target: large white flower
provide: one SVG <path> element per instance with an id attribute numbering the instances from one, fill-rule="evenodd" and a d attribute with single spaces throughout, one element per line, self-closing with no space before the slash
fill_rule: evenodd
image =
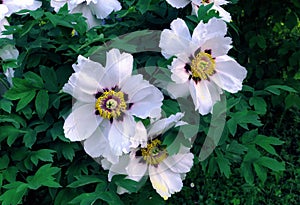
<path id="1" fill-rule="evenodd" d="M 228 1 L 224 0 L 166 0 L 170 5 L 176 8 L 182 8 L 186 6 L 187 4 L 191 3 L 193 8 L 193 14 L 194 12 L 197 16 L 198 12 L 199 6 L 203 5 L 207 5 L 212 3 L 214 4 L 211 9 L 218 11 L 221 18 L 226 21 L 229 22 L 231 21 L 231 15 L 220 6 L 222 6 L 228 4 Z"/>
<path id="2" fill-rule="evenodd" d="M 109 181 L 116 174 L 124 174 L 128 176 L 125 178 L 131 179 L 139 182 L 144 175 L 149 175 L 153 187 L 166 201 L 173 193 L 178 192 L 182 189 L 183 185 L 182 181 L 186 173 L 189 172 L 193 164 L 193 154 L 189 152 L 188 148 L 182 146 L 178 154 L 173 155 L 169 155 L 165 147 L 157 137 L 161 135 L 166 131 L 175 125 L 176 126 L 183 115 L 181 112 L 175 115 L 172 115 L 168 118 L 157 121 L 151 125 L 149 129 L 146 131 L 142 123 L 137 123 L 137 132 L 141 145 L 139 148 L 132 150 L 130 154 L 124 155 L 120 158 L 119 162 L 115 164 L 108 163 L 106 159 L 102 160 L 102 165 L 104 169 L 109 169 Z M 125 189 L 118 189 L 119 193 L 123 193 Z"/>
<path id="3" fill-rule="evenodd" d="M 0 18 L 6 16 L 8 17 L 9 16 L 13 13 L 17 12 L 24 9 L 32 10 L 36 10 L 37 8 L 41 7 L 42 3 L 42 2 L 34 0 L 1 0 L 0 9 Z"/>
<path id="4" fill-rule="evenodd" d="M 247 73 L 246 69 L 238 64 L 235 60 L 227 55 L 231 47 L 231 38 L 225 37 L 227 30 L 226 23 L 219 19 L 213 18 L 206 24 L 200 22 L 194 30 L 191 37 L 188 27 L 182 19 L 176 19 L 171 24 L 171 30 L 166 29 L 162 32 L 159 45 L 162 50 L 162 54 L 167 58 L 175 56 L 170 67 L 172 74 L 171 79 L 177 84 L 175 88 L 171 83 L 168 89 L 173 96 L 178 97 L 190 94 L 192 98 L 196 109 L 201 114 L 206 114 L 212 111 L 212 108 L 216 101 L 220 100 L 220 96 L 222 89 L 232 93 L 239 91 L 242 87 L 242 82 Z"/>
<path id="5" fill-rule="evenodd" d="M 105 68 L 99 63 L 90 60 L 82 56 L 78 56 L 78 64 L 73 65 L 75 72 L 70 78 L 63 88 L 63 91 L 70 94 L 77 100 L 73 107 L 72 113 L 67 118 L 64 125 L 65 136 L 72 141 L 80 141 L 84 140 L 84 146 L 87 153 L 93 157 L 106 156 L 112 154 L 119 156 L 124 152 L 129 151 L 130 139 L 135 135 L 135 127 L 136 123 L 133 116 L 144 119 L 148 117 L 153 118 L 159 118 L 161 114 L 161 108 L 163 97 L 161 92 L 147 81 L 143 80 L 142 75 L 132 75 L 133 62 L 133 58 L 131 54 L 123 53 L 116 49 L 112 49 L 107 54 Z M 108 149 L 103 148 L 103 143 L 109 144 Z"/>
<path id="6" fill-rule="evenodd" d="M 71 13 L 82 13 L 85 18 L 86 16 L 89 27 L 90 28 L 91 28 L 95 26 L 100 25 L 102 21 L 98 19 L 103 19 L 107 17 L 108 15 L 114 11 L 118 11 L 122 9 L 120 2 L 117 0 L 51 0 L 51 6 L 55 8 L 53 9 L 57 12 L 66 2 L 68 5 L 68 9 L 69 9 Z"/>

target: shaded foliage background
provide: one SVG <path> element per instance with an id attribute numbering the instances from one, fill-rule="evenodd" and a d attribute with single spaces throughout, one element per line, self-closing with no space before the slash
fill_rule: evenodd
<path id="1" fill-rule="evenodd" d="M 148 181 L 137 183 L 127 180 L 122 176 L 114 177 L 111 183 L 107 183 L 107 172 L 102 170 L 100 165 L 84 153 L 80 143 L 70 143 L 64 136 L 62 128 L 64 118 L 70 111 L 72 103 L 71 97 L 59 91 L 73 71 L 71 65 L 75 62 L 79 54 L 89 56 L 97 52 L 98 46 L 120 35 L 143 29 L 161 30 L 169 27 L 170 22 L 177 17 L 185 19 L 192 30 L 200 19 L 190 16 L 190 7 L 178 10 L 171 7 L 163 0 L 123 0 L 122 10 L 111 15 L 104 25 L 86 32 L 86 25 L 83 18 L 77 14 L 68 15 L 66 8 L 54 15 L 47 1 L 43 1 L 43 6 L 47 11 L 38 10 L 24 16 L 13 15 L 10 19 L 12 23 L 7 32 L 14 34 L 14 41 L 7 42 L 2 39 L 0 43 L 13 43 L 21 53 L 17 61 L 1 62 L 3 68 L 16 67 L 14 87 L 8 90 L 0 100 L 0 149 L 0 200 L 2 204 L 123 204 L 252 204 L 296 204 L 300 201 L 299 158 L 300 150 L 299 129 L 300 87 L 299 83 L 300 75 L 300 39 L 300 4 L 298 0 L 276 1 L 241 0 L 225 7 L 232 15 L 233 21 L 229 26 L 229 34 L 233 39 L 234 48 L 229 52 L 239 63 L 247 68 L 248 74 L 243 91 L 234 95 L 227 95 L 227 122 L 220 144 L 211 156 L 203 162 L 196 160 L 192 171 L 187 174 L 183 190 L 179 193 L 175 194 L 167 201 L 162 200 L 155 192 Z M 152 66 L 165 67 L 170 62 L 162 58 L 160 53 L 150 53 L 144 54 L 135 54 L 136 62 L 135 67 Z M 200 119 L 199 132 L 193 151 L 198 157 L 211 117 L 206 116 Z M 116 192 L 117 185 L 122 186 L 135 193 L 118 196 Z M 119 42 L 118 46 L 124 46 L 127 42 Z M 78 34 L 72 35 L 73 28 Z"/>

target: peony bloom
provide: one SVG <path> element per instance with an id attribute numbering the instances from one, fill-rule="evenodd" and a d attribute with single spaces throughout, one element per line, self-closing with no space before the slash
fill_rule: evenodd
<path id="1" fill-rule="evenodd" d="M 90 60 L 82 56 L 78 56 L 78 64 L 73 65 L 75 72 L 64 86 L 63 91 L 73 96 L 76 100 L 71 113 L 66 119 L 64 125 L 64 132 L 66 137 L 72 141 L 80 141 L 84 140 L 84 147 L 87 153 L 93 157 L 106 156 L 113 154 L 118 157 L 124 152 L 128 152 L 130 145 L 130 140 L 135 134 L 135 129 L 136 123 L 133 116 L 144 119 L 148 117 L 153 118 L 160 118 L 163 96 L 161 92 L 147 81 L 143 80 L 142 75 L 132 75 L 133 63 L 133 58 L 131 54 L 123 53 L 116 49 L 111 49 L 107 54 L 105 68 L 99 63 Z M 108 147 L 101 148 L 105 143 Z"/>
<path id="2" fill-rule="evenodd" d="M 128 176 L 126 178 L 137 181 L 140 181 L 143 176 L 148 174 L 153 187 L 161 197 L 167 200 L 173 193 L 178 192 L 182 189 L 183 185 L 182 181 L 186 173 L 189 172 L 193 164 L 193 154 L 189 152 L 188 148 L 182 146 L 178 154 L 173 155 L 169 155 L 165 146 L 163 146 L 159 138 L 166 131 L 174 126 L 178 126 L 178 121 L 182 118 L 183 114 L 178 112 L 176 115 L 172 115 L 168 118 L 159 120 L 152 124 L 148 130 L 146 131 L 143 124 L 141 122 L 137 123 L 137 130 L 136 134 L 140 137 L 138 139 L 141 144 L 140 148 L 132 149 L 131 154 L 123 155 L 117 164 L 108 163 L 106 159 L 102 159 L 102 165 L 105 169 L 109 169 L 109 180 L 111 180 L 112 176 L 116 174 L 124 174 Z M 127 192 L 123 188 L 118 188 L 119 193 Z"/>
<path id="3" fill-rule="evenodd" d="M 90 28 L 95 27 L 93 26 L 101 25 L 102 21 L 98 19 L 103 19 L 107 17 L 108 15 L 114 11 L 118 11 L 122 8 L 120 3 L 116 0 L 51 0 L 51 6 L 55 8 L 53 9 L 57 12 L 66 2 L 68 5 L 68 9 L 69 9 L 71 13 L 82 13 L 82 14 L 86 19 L 87 17 L 87 22 Z"/>
<path id="4" fill-rule="evenodd" d="M 182 19 L 176 19 L 171 24 L 171 30 L 166 29 L 162 32 L 159 45 L 165 58 L 175 56 L 170 67 L 172 74 L 171 78 L 176 84 L 171 83 L 168 89 L 171 96 L 176 97 L 182 97 L 190 94 L 193 100 L 196 109 L 201 114 L 206 114 L 212 111 L 213 104 L 220 100 L 220 94 L 225 90 L 231 93 L 235 93 L 242 89 L 242 82 L 247 73 L 246 69 L 238 64 L 235 60 L 227 55 L 228 52 L 231 48 L 231 38 L 225 37 L 227 30 L 226 23 L 220 19 L 212 18 L 206 25 L 202 22 L 199 23 L 191 36 L 187 26 Z"/>
<path id="5" fill-rule="evenodd" d="M 2 0 L 0 6 L 0 16 L 1 20 L 4 16 L 9 16 L 13 13 L 17 12 L 24 9 L 31 10 L 35 10 L 42 6 L 42 2 L 34 0 Z"/>
<path id="6" fill-rule="evenodd" d="M 182 8 L 186 6 L 187 4 L 191 3 L 193 8 L 193 14 L 194 12 L 197 16 L 198 12 L 199 6 L 203 5 L 207 5 L 212 3 L 214 4 L 211 9 L 218 11 L 220 16 L 224 21 L 229 22 L 231 21 L 231 15 L 220 6 L 228 4 L 228 1 L 224 0 L 166 0 L 170 5 L 176 8 Z"/>

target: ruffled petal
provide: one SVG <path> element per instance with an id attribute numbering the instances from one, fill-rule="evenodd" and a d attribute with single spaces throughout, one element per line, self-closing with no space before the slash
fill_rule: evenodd
<path id="1" fill-rule="evenodd" d="M 206 41 L 202 44 L 201 49 L 203 51 L 207 50 L 211 50 L 211 54 L 213 58 L 215 58 L 219 56 L 226 55 L 231 48 L 232 48 L 231 44 L 232 42 L 231 38 L 227 37 L 219 36 L 212 38 Z"/>
<path id="2" fill-rule="evenodd" d="M 91 156 L 91 157 L 96 158 L 102 156 L 107 159 L 107 160 L 113 164 L 117 163 L 119 161 L 119 157 L 117 156 L 111 151 L 108 140 L 100 128 L 97 128 L 95 132 L 87 139 L 83 142 L 85 152 Z"/>
<path id="3" fill-rule="evenodd" d="M 170 82 L 170 83 L 167 84 L 166 89 L 168 93 L 171 98 L 176 98 L 174 99 L 181 97 L 187 97 L 189 94 L 189 82 L 184 83 L 182 84 L 178 84 Z"/>
<path id="4" fill-rule="evenodd" d="M 198 48 L 207 40 L 213 38 L 217 36 L 221 36 L 223 37 L 225 36 L 227 32 L 227 28 L 226 24 L 223 20 L 215 18 L 211 18 L 207 23 L 203 23 L 202 21 L 197 25 L 193 32 L 192 37 L 192 45 L 198 46 Z"/>
<path id="5" fill-rule="evenodd" d="M 171 6 L 176 8 L 179 9 L 177 8 L 182 8 L 186 6 L 186 5 L 190 3 L 190 0 L 166 0 Z"/>
<path id="6" fill-rule="evenodd" d="M 171 30 L 167 29 L 164 29 L 161 34 L 159 45 L 159 46 L 162 50 L 162 53 L 165 58 L 169 58 L 174 55 L 179 57 L 179 56 L 185 61 L 188 59 L 189 55 L 189 49 L 188 47 L 191 41 L 191 36 L 187 26 L 183 20 L 179 18 L 178 18 L 171 23 Z"/>
<path id="7" fill-rule="evenodd" d="M 127 175 L 126 167 L 128 166 L 129 160 L 129 155 L 123 155 L 121 156 L 120 157 L 118 163 L 114 164 L 111 163 L 106 159 L 101 160 L 102 167 L 107 170 L 108 169 L 109 169 L 108 180 L 111 181 L 112 177 L 115 175 L 120 175 L 118 174 Z"/>
<path id="8" fill-rule="evenodd" d="M 128 103 L 131 103 L 131 107 L 128 111 L 128 113 L 144 119 L 148 117 L 155 118 L 159 117 L 158 114 L 160 114 L 163 97 L 162 93 L 155 87 L 145 80 L 143 80 L 141 75 L 134 75 L 136 76 L 132 76 L 125 81 L 121 88 L 121 89 L 124 93 L 128 94 Z"/>
<path id="9" fill-rule="evenodd" d="M 134 117 L 125 114 L 122 121 L 114 120 L 110 128 L 108 136 L 109 144 L 111 148 L 113 153 L 118 156 L 121 156 L 123 152 L 127 153 L 130 149 L 130 140 L 134 135 L 136 123 L 133 118 Z"/>
<path id="10" fill-rule="evenodd" d="M 171 156 L 170 156 L 163 161 L 162 163 L 166 164 L 167 167 L 171 169 L 174 173 L 185 173 L 189 172 L 191 168 L 193 165 L 193 161 L 194 155 L 191 153 L 186 153 L 184 154 L 178 154 Z"/>
<path id="11" fill-rule="evenodd" d="M 142 148 L 147 146 L 148 137 L 147 134 L 147 131 L 144 125 L 141 121 L 140 121 L 136 123 L 135 131 L 135 135 L 130 139 L 131 144 L 130 147 L 133 148 L 137 148 L 140 144 Z"/>
<path id="12" fill-rule="evenodd" d="M 130 54 L 126 53 L 122 53 L 117 49 L 112 49 L 108 52 L 107 53 L 106 58 L 105 75 L 104 75 L 102 80 L 105 85 L 107 89 L 111 89 L 112 87 L 119 86 L 125 80 L 130 77 L 132 73 L 133 63 L 133 56 Z"/>
<path id="13" fill-rule="evenodd" d="M 172 80 L 177 83 L 180 84 L 184 83 L 188 81 L 189 77 L 190 74 L 186 71 L 185 67 L 187 63 L 183 61 L 180 59 L 177 58 L 173 60 L 171 66 L 169 66 L 169 70 L 170 68 L 172 73 L 171 78 Z"/>
<path id="14" fill-rule="evenodd" d="M 158 194 L 166 200 L 170 197 L 172 193 L 178 192 L 182 189 L 183 185 L 182 180 L 180 174 L 172 172 L 170 169 L 166 169 L 165 165 L 161 164 L 160 163 L 158 167 L 150 166 L 149 169 L 150 180 L 154 189 L 155 189 Z"/>
<path id="15" fill-rule="evenodd" d="M 185 115 L 182 113 L 176 113 L 176 115 L 171 115 L 167 118 L 162 119 L 155 122 L 149 127 L 148 136 L 150 139 L 154 138 L 159 135 L 162 134 L 168 130 L 172 127 L 176 125 L 176 123 Z"/>
<path id="16" fill-rule="evenodd" d="M 72 141 L 79 141 L 84 140 L 90 137 L 94 132 L 100 123 L 101 123 L 102 119 L 101 117 L 95 115 L 94 113 L 95 107 L 94 109 L 94 104 L 85 104 L 81 106 L 72 111 L 65 121 L 63 128 L 64 129 L 65 137 L 71 140 Z"/>
<path id="17" fill-rule="evenodd" d="M 96 4 L 92 2 L 89 5 L 92 11 L 97 17 L 97 18 L 102 19 L 106 18 L 108 15 L 114 11 L 118 11 L 122 9 L 120 2 L 116 0 L 97 0 L 97 2 Z"/>
<path id="18" fill-rule="evenodd" d="M 130 155 L 130 160 L 128 166 L 127 165 L 126 169 L 128 176 L 127 178 L 131 179 L 135 181 L 140 181 L 141 179 L 146 173 L 148 169 L 148 164 L 143 161 L 142 157 L 134 156 L 135 155 Z"/>
<path id="19" fill-rule="evenodd" d="M 225 10 L 221 7 L 216 5 L 215 5 L 211 8 L 214 9 L 218 11 L 221 18 L 222 19 L 227 22 L 230 22 L 231 21 L 231 17 L 230 13 Z"/>
<path id="20" fill-rule="evenodd" d="M 35 10 L 42 6 L 42 2 L 33 0 L 15 0 L 13 1 L 4 1 L 4 3 L 7 7 L 9 11 L 6 14 L 6 16 L 10 16 L 11 14 L 19 11 L 24 9 L 31 10 Z"/>
<path id="21" fill-rule="evenodd" d="M 195 107 L 195 109 L 199 111 L 200 114 L 205 115 L 212 111 L 212 108 L 216 101 L 220 100 L 220 94 L 222 91 L 218 89 L 218 87 L 214 84 L 206 80 L 201 81 L 196 84 L 192 79 L 190 82 L 189 90 L 190 89 L 191 96 L 193 100 Z"/>
<path id="22" fill-rule="evenodd" d="M 102 20 L 96 18 L 93 14 L 89 6 L 85 4 L 79 4 L 71 10 L 71 13 L 82 13 L 82 14 L 86 19 L 88 26 L 89 29 L 96 26 L 102 25 Z"/>
<path id="23" fill-rule="evenodd" d="M 228 56 L 222 56 L 217 58 L 216 59 L 216 73 L 212 76 L 209 78 L 212 80 L 220 87 L 225 90 L 232 93 L 235 93 L 242 89 L 242 82 L 245 78 L 247 74 L 247 70 L 243 67 L 238 64 L 234 59 Z"/>

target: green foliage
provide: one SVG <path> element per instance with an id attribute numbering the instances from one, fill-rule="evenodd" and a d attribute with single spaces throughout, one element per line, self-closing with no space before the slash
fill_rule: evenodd
<path id="1" fill-rule="evenodd" d="M 137 183 L 122 176 L 115 176 L 110 183 L 107 179 L 107 172 L 102 169 L 98 163 L 85 154 L 80 143 L 73 143 L 64 137 L 63 123 L 71 108 L 71 96 L 59 92 L 73 71 L 72 66 L 76 61 L 78 55 L 84 55 L 103 63 L 105 59 L 105 52 L 113 47 L 134 53 L 136 73 L 140 67 L 146 67 L 144 74 L 149 81 L 157 86 L 163 87 L 163 82 L 170 81 L 170 72 L 167 68 L 172 60 L 165 60 L 157 50 L 157 39 L 161 30 L 169 27 L 172 20 L 178 17 L 183 18 L 191 30 L 201 21 L 207 22 L 212 16 L 219 17 L 218 13 L 211 9 L 211 5 L 199 7 L 198 16 L 190 15 L 191 7 L 176 9 L 167 4 L 165 0 L 121 0 L 123 9 L 110 15 L 101 26 L 87 31 L 85 19 L 79 14 L 69 14 L 65 6 L 55 15 L 49 5 L 49 1 L 43 1 L 43 8 L 23 15 L 12 15 L 9 19 L 11 24 L 4 33 L 14 35 L 14 39 L 0 39 L 0 47 L 8 44 L 15 45 L 21 54 L 16 61 L 1 61 L 1 67 L 5 70 L 10 67 L 15 68 L 15 76 L 12 87 L 8 89 L 7 83 L 3 81 L 8 90 L 0 98 L 0 203 L 4 205 L 15 204 L 144 204 L 297 204 L 299 200 L 299 142 L 300 74 L 299 44 L 300 30 L 299 17 L 300 5 L 297 0 L 283 1 L 233 1 L 224 8 L 232 14 L 233 21 L 229 23 L 229 36 L 233 38 L 233 48 L 230 53 L 239 63 L 247 68 L 248 74 L 242 91 L 234 95 L 225 93 L 226 103 L 226 110 L 217 104 L 213 109 L 225 115 L 225 122 L 219 121 L 220 118 L 212 119 L 211 115 L 204 116 L 194 115 L 194 107 L 188 106 L 191 99 L 180 99 L 176 102 L 168 98 L 163 101 L 164 116 L 168 116 L 179 111 L 186 112 L 184 120 L 190 124 L 164 133 L 164 142 L 170 154 L 176 153 L 181 145 L 190 146 L 190 139 L 194 141 L 195 164 L 192 171 L 187 174 L 182 192 L 176 194 L 166 202 L 160 198 L 146 178 Z M 142 35 L 149 52 L 144 52 L 136 38 Z M 224 123 L 220 131 L 213 133 L 208 129 L 212 121 L 214 126 Z M 132 194 L 116 195 L 118 186 L 128 189 Z M 217 144 L 205 142 L 207 137 L 219 142 Z M 151 79 L 158 66 L 160 69 L 156 79 Z M 200 150 L 205 145 L 207 153 Z"/>

